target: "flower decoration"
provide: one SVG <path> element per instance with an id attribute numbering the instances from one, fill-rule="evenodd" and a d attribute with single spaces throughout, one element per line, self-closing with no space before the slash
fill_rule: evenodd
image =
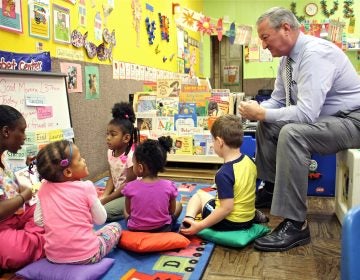
<path id="1" fill-rule="evenodd" d="M 202 32 L 203 34 L 208 33 L 206 34 L 210 35 L 214 32 L 215 28 L 213 24 L 209 21 L 211 20 L 210 17 L 205 17 L 207 16 L 203 17 L 197 22 L 198 31 Z"/>
<path id="2" fill-rule="evenodd" d="M 354 17 L 354 12 L 353 8 L 350 7 L 353 5 L 353 0 L 344 0 L 344 11 L 343 9 L 344 17 L 346 18 L 350 18 Z"/>
<path id="3" fill-rule="evenodd" d="M 321 0 L 320 2 L 323 14 L 327 17 L 329 18 L 331 15 L 335 15 L 334 14 L 338 9 L 338 1 L 336 0 L 332 3 L 334 4 L 333 8 L 329 11 L 327 9 L 327 4 L 325 0 Z"/>
<path id="4" fill-rule="evenodd" d="M 194 18 L 194 12 L 191 13 L 190 11 L 188 12 L 184 12 L 183 15 L 184 20 L 182 21 L 185 23 L 189 26 L 193 26 L 194 24 L 195 19 Z"/>

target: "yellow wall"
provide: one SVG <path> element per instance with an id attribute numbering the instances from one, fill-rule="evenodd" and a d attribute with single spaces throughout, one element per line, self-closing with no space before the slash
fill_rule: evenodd
<path id="1" fill-rule="evenodd" d="M 140 23 L 140 43 L 138 48 L 136 45 L 136 34 L 133 24 L 133 11 L 131 7 L 131 0 L 115 0 L 115 5 L 114 9 L 107 19 L 107 23 L 106 27 L 111 31 L 115 28 L 117 44 L 113 50 L 113 59 L 157 68 L 175 72 L 177 71 L 177 66 L 176 57 L 177 53 L 176 28 L 172 12 L 172 5 L 173 1 L 165 0 L 139 0 L 142 6 L 142 17 Z M 55 56 L 56 52 L 56 48 L 64 48 L 73 51 L 82 51 L 87 62 L 103 64 L 111 64 L 110 60 L 100 61 L 96 58 L 90 59 L 86 56 L 86 52 L 84 48 L 78 49 L 70 45 L 56 43 L 53 41 L 52 10 L 52 4 L 56 4 L 64 7 L 70 9 L 70 19 L 71 31 L 78 27 L 78 6 L 62 0 L 50 0 L 50 40 L 43 40 L 38 38 L 30 37 L 28 29 L 28 1 L 23 0 L 22 3 L 23 34 L 11 33 L 0 29 L 0 50 L 22 53 L 36 53 L 36 42 L 42 42 L 43 46 L 43 51 L 50 51 L 50 56 Z M 83 34 L 87 31 L 89 32 L 88 39 L 98 45 L 103 41 L 94 41 L 93 23 L 96 12 L 100 11 L 104 23 L 104 18 L 102 5 L 109 2 L 106 0 L 86 0 L 87 20 L 87 28 L 79 27 L 78 30 Z M 170 43 L 161 40 L 160 27 L 158 16 L 159 12 L 169 18 Z M 147 15 L 156 22 L 155 39 L 153 45 L 149 45 L 146 30 L 145 19 Z M 200 12 L 203 10 L 203 0 L 178 0 L 181 6 Z M 189 32 L 189 35 L 200 41 L 200 35 L 196 32 Z M 154 12 L 149 12 L 145 7 L 146 2 L 154 7 Z M 197 51 L 197 58 L 196 73 L 199 74 L 199 51 Z M 174 59 L 163 62 L 163 56 L 169 57 L 175 53 Z M 160 53 L 155 54 L 155 48 L 159 44 Z M 92 1 L 97 5 L 92 9 Z"/>

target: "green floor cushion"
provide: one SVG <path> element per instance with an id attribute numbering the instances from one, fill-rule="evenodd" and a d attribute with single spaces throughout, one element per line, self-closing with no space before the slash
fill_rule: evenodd
<path id="1" fill-rule="evenodd" d="M 178 233 L 172 232 L 161 232 L 157 233 L 143 232 L 135 232 L 123 230 L 119 242 L 119 247 L 128 250 L 136 252 L 154 252 L 185 248 L 190 244 L 190 240 L 184 236 Z"/>
<path id="2" fill-rule="evenodd" d="M 227 231 L 216 231 L 212 229 L 207 228 L 199 232 L 197 235 L 204 239 L 215 243 L 216 244 L 232 247 L 243 247 L 258 238 L 263 236 L 269 232 L 270 232 L 270 228 L 266 226 L 259 224 L 253 224 L 251 228 L 245 230 Z"/>

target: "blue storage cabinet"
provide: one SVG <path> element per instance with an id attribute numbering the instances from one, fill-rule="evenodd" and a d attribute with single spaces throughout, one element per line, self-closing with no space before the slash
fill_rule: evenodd
<path id="1" fill-rule="evenodd" d="M 335 188 L 336 166 L 336 154 L 328 155 L 321 155 L 315 154 L 312 156 L 313 164 L 310 166 L 313 167 L 312 171 L 309 171 L 308 192 L 308 196 L 335 196 Z M 256 141 L 255 136 L 251 135 L 244 135 L 243 143 L 240 149 L 241 152 L 253 158 L 255 157 L 256 145 Z"/>
<path id="2" fill-rule="evenodd" d="M 314 154 L 311 159 L 316 162 L 317 167 L 316 170 L 309 171 L 308 195 L 313 196 L 335 196 L 335 189 L 336 167 L 336 154 L 326 155 L 322 155 Z"/>
<path id="3" fill-rule="evenodd" d="M 240 148 L 241 153 L 248 155 L 249 157 L 253 158 L 255 157 L 256 143 L 255 137 L 253 137 L 250 135 L 244 135 L 243 139 L 243 143 L 241 147 Z"/>

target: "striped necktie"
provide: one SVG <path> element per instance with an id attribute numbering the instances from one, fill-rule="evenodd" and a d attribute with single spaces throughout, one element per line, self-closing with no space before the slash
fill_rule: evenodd
<path id="1" fill-rule="evenodd" d="M 292 76 L 292 67 L 291 65 L 293 61 L 290 57 L 287 57 L 285 67 L 285 82 L 286 100 L 286 106 L 290 106 L 292 103 L 291 98 L 291 94 Z"/>

